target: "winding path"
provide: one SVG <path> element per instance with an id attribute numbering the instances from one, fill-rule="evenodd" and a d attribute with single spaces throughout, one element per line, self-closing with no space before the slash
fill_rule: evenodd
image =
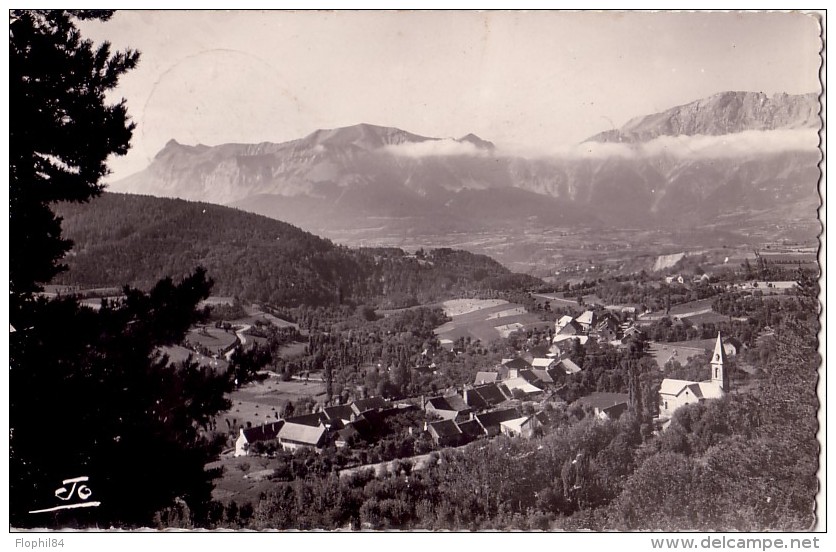
<path id="1" fill-rule="evenodd" d="M 228 351 L 225 355 L 226 360 L 230 361 L 232 355 L 237 348 L 246 344 L 247 342 L 246 338 L 244 334 L 247 331 L 251 328 L 251 325 L 243 324 L 236 329 L 235 333 L 239 341 L 238 347 L 234 347 Z"/>

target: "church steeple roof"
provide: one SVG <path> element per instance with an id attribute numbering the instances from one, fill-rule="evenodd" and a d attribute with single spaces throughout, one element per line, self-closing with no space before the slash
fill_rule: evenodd
<path id="1" fill-rule="evenodd" d="M 718 331 L 717 339 L 712 357 L 711 364 L 725 364 L 726 359 L 726 355 L 725 350 L 723 345 L 721 333 Z"/>

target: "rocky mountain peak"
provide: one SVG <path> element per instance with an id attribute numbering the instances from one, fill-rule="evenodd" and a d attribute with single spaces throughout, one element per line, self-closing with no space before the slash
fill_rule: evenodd
<path id="1" fill-rule="evenodd" d="M 343 148 L 353 146 L 366 150 L 374 150 L 389 145 L 396 145 L 408 142 L 421 142 L 432 139 L 410 133 L 397 128 L 381 126 L 365 123 L 333 129 L 320 129 L 305 137 L 302 141 L 312 145 L 318 145 L 329 147 Z"/>
<path id="2" fill-rule="evenodd" d="M 725 135 L 751 130 L 770 130 L 804 128 L 816 128 L 820 125 L 818 99 L 816 94 L 791 95 L 783 93 L 770 96 L 760 92 L 726 91 L 654 114 L 635 118 L 629 121 L 620 129 L 603 132 L 586 140 L 597 142 L 617 142 L 628 143 L 645 142 L 661 136 Z"/>
<path id="3" fill-rule="evenodd" d="M 460 142 L 467 142 L 472 144 L 476 146 L 477 148 L 487 150 L 494 150 L 495 146 L 492 142 L 482 139 L 478 136 L 472 133 L 470 133 L 457 140 Z"/>

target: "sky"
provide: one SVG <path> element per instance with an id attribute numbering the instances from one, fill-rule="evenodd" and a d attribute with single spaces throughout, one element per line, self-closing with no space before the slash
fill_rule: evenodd
<path id="1" fill-rule="evenodd" d="M 126 11 L 117 12 L 109 22 L 81 22 L 82 35 L 97 42 L 108 40 L 117 49 L 133 48 L 142 52 L 139 67 L 124 76 L 112 99 L 125 98 L 137 127 L 128 156 L 110 161 L 112 182 L 145 168 L 170 138 L 186 144 L 282 142 L 302 137 L 320 128 L 335 128 L 363 122 L 400 128 L 420 135 L 443 138 L 475 134 L 511 152 L 540 152 L 573 145 L 599 132 L 619 127 L 633 117 L 654 113 L 727 90 L 793 94 L 819 92 L 819 23 L 813 16 L 797 13 L 514 12 L 510 11 L 402 12 Z"/>

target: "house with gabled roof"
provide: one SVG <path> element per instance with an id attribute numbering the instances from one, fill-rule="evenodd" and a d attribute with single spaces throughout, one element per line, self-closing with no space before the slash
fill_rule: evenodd
<path id="1" fill-rule="evenodd" d="M 379 396 L 369 398 L 356 400 L 350 405 L 355 415 L 359 415 L 366 411 L 373 410 L 379 411 L 388 409 L 392 407 L 392 403 Z"/>
<path id="2" fill-rule="evenodd" d="M 464 393 L 464 400 L 467 405 L 475 410 L 490 408 L 501 404 L 511 398 L 511 391 L 503 384 L 488 384 L 471 388 L 465 388 Z"/>
<path id="3" fill-rule="evenodd" d="M 470 441 L 486 435 L 483 428 L 476 419 L 473 419 L 457 423 L 459 429 L 462 433 L 462 437 L 464 441 Z"/>
<path id="4" fill-rule="evenodd" d="M 534 385 L 538 385 L 539 381 L 537 377 L 533 372 L 531 368 L 527 370 L 521 370 L 518 377 L 523 379 L 529 383 Z"/>
<path id="5" fill-rule="evenodd" d="M 520 371 L 520 377 L 521 377 L 531 384 L 543 389 L 555 383 L 553 378 L 547 370 L 533 368 L 530 370 L 526 370 Z"/>
<path id="6" fill-rule="evenodd" d="M 608 312 L 599 319 L 594 328 L 593 332 L 597 337 L 600 342 L 609 342 L 614 341 L 618 338 L 619 323 L 615 316 Z"/>
<path id="7" fill-rule="evenodd" d="M 519 436 L 527 439 L 532 437 L 535 429 L 541 427 L 540 419 L 534 415 L 530 415 L 512 419 L 506 421 L 500 422 L 500 432 L 505 435 L 511 437 Z"/>
<path id="8" fill-rule="evenodd" d="M 553 366 L 556 361 L 556 359 L 552 357 L 537 357 L 532 359 L 531 363 L 531 367 L 544 370 L 547 370 Z"/>
<path id="9" fill-rule="evenodd" d="M 527 369 L 531 369 L 531 364 L 521 357 L 516 358 L 507 360 L 503 360 L 498 370 L 501 374 L 501 379 L 506 379 L 510 377 L 517 377 L 519 370 Z"/>
<path id="10" fill-rule="evenodd" d="M 276 420 L 255 427 L 241 428 L 237 439 L 235 443 L 235 449 L 234 456 L 236 457 L 248 455 L 250 445 L 256 442 L 270 441 L 276 439 L 280 430 L 285 423 L 285 420 Z"/>
<path id="11" fill-rule="evenodd" d="M 555 333 L 557 333 L 574 320 L 570 315 L 564 315 L 556 321 L 555 326 Z"/>
<path id="12" fill-rule="evenodd" d="M 723 347 L 725 352 L 727 356 L 735 356 L 743 350 L 743 346 L 742 342 L 738 339 L 732 336 L 723 339 Z"/>
<path id="13" fill-rule="evenodd" d="M 478 371 L 474 379 L 474 385 L 480 385 L 488 383 L 494 383 L 500 381 L 500 375 L 498 372 L 490 371 Z"/>
<path id="14" fill-rule="evenodd" d="M 433 441 L 438 446 L 455 446 L 461 443 L 462 437 L 462 432 L 454 420 L 448 419 L 428 423 L 428 430 Z"/>
<path id="15" fill-rule="evenodd" d="M 529 382 L 523 377 L 517 377 L 504 381 L 503 383 L 511 392 L 513 397 L 516 391 L 518 395 L 520 392 L 524 393 L 526 398 L 531 398 L 543 393 L 543 389 Z"/>
<path id="16" fill-rule="evenodd" d="M 570 375 L 578 373 L 582 371 L 582 369 L 575 362 L 568 358 L 560 359 L 558 366 L 565 374 Z"/>
<path id="17" fill-rule="evenodd" d="M 568 336 L 573 336 L 580 335 L 584 334 L 584 330 L 582 325 L 574 319 L 570 321 L 558 331 L 557 331 L 555 335 Z"/>
<path id="18" fill-rule="evenodd" d="M 549 371 L 545 369 L 541 369 L 533 368 L 530 372 L 537 377 L 541 384 L 548 386 L 556 383 Z"/>
<path id="19" fill-rule="evenodd" d="M 588 338 L 580 324 L 574 320 L 568 323 L 568 324 L 558 331 L 556 333 L 552 340 L 552 344 L 558 344 L 571 339 L 578 339 L 585 343 Z"/>
<path id="20" fill-rule="evenodd" d="M 286 422 L 291 423 L 305 425 L 313 427 L 316 427 L 328 421 L 327 415 L 323 412 L 315 412 L 317 413 L 306 414 L 290 417 L 285 419 Z"/>
<path id="21" fill-rule="evenodd" d="M 625 344 L 631 340 L 643 337 L 643 333 L 641 329 L 634 325 L 630 325 L 624 329 L 622 339 L 621 337 L 621 342 Z"/>
<path id="22" fill-rule="evenodd" d="M 606 420 L 614 420 L 619 418 L 629 408 L 629 395 L 625 393 L 596 392 L 579 399 L 575 402 L 585 407 L 590 407 L 598 418 Z"/>
<path id="23" fill-rule="evenodd" d="M 323 412 L 327 419 L 332 423 L 338 421 L 345 425 L 349 423 L 354 413 L 350 405 L 346 404 L 347 405 L 336 405 L 323 408 Z"/>
<path id="24" fill-rule="evenodd" d="M 424 405 L 425 412 L 434 414 L 443 419 L 451 420 L 466 419 L 472 410 L 458 394 L 452 394 L 445 396 L 433 397 L 427 400 Z"/>
<path id="25" fill-rule="evenodd" d="M 573 320 L 580 325 L 582 333 L 587 333 L 593 328 L 594 328 L 597 322 L 597 314 L 591 310 L 587 310 Z"/>
<path id="26" fill-rule="evenodd" d="M 278 437 L 283 449 L 291 451 L 300 448 L 305 448 L 320 449 L 326 444 L 327 431 L 324 424 L 317 426 L 311 426 L 305 424 L 286 422 L 279 431 Z"/>
<path id="27" fill-rule="evenodd" d="M 337 438 L 334 444 L 340 448 L 353 445 L 360 441 L 364 441 L 367 443 L 372 443 L 378 440 L 386 431 L 384 420 L 386 416 L 391 410 L 380 412 L 373 410 L 368 410 L 362 414 L 355 416 L 353 420 L 337 433 Z"/>
<path id="28" fill-rule="evenodd" d="M 482 427 L 486 435 L 491 436 L 499 434 L 500 430 L 500 426 L 502 422 L 519 418 L 519 411 L 515 408 L 508 408 L 484 413 L 476 415 L 474 418 Z"/>
<path id="29" fill-rule="evenodd" d="M 568 354 L 570 352 L 575 348 L 576 342 L 583 346 L 589 341 L 589 336 L 584 335 L 568 336 L 562 336 L 558 335 L 553 340 L 554 346 L 558 352 L 562 355 Z"/>

